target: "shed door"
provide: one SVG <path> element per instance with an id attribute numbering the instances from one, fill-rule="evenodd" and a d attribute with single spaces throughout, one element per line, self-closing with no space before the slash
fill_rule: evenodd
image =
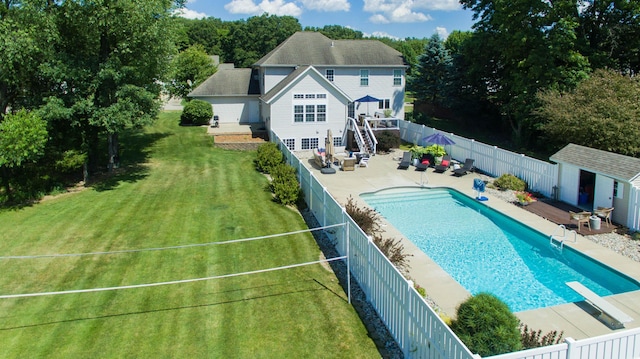
<path id="1" fill-rule="evenodd" d="M 598 207 L 612 207 L 613 197 L 614 179 L 598 174 L 596 176 L 594 195 L 594 209 Z"/>

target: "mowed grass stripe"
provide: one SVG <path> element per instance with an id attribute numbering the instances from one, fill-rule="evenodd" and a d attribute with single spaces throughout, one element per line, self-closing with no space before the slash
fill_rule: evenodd
<path id="1" fill-rule="evenodd" d="M 4 356 L 62 358 L 76 357 L 109 358 L 134 357 L 247 357 L 256 358 L 284 357 L 380 357 L 333 274 L 318 265 L 295 269 L 194 283 L 119 291 L 4 300 L 0 301 L 0 338 Z M 305 223 L 296 211 L 274 203 L 265 188 L 267 180 L 253 168 L 255 153 L 216 149 L 202 128 L 177 126 L 179 113 L 163 113 L 159 121 L 143 132 L 121 135 L 124 172 L 93 187 L 18 210 L 0 211 L 0 255 L 17 255 L 156 247 L 229 240 L 305 229 Z M 321 253 L 311 235 L 307 233 L 240 244 L 189 248 L 167 251 L 67 258 L 50 258 L 26 260 L 0 260 L 0 290 L 2 294 L 103 287 L 205 277 L 316 260 Z"/>

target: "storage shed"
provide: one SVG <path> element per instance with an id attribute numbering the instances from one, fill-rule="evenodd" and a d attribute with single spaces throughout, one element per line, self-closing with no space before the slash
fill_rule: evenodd
<path id="1" fill-rule="evenodd" d="M 556 197 L 562 201 L 590 211 L 598 207 L 614 207 L 611 220 L 636 230 L 640 229 L 640 159 L 574 144 L 569 144 L 551 156 L 550 160 L 558 164 L 558 183 Z"/>

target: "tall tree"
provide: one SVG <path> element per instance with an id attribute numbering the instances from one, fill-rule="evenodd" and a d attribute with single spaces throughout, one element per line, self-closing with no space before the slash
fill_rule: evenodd
<path id="1" fill-rule="evenodd" d="M 640 156 L 640 78 L 622 75 L 612 70 L 596 70 L 590 78 L 581 82 L 574 91 L 562 92 L 555 90 L 546 91 L 538 95 L 539 99 L 542 105 L 537 112 L 544 122 L 542 126 L 547 142 L 558 148 L 564 146 L 569 142 L 635 157 Z"/>
<path id="2" fill-rule="evenodd" d="M 587 59 L 577 51 L 577 40 L 575 30 L 578 25 L 576 3 L 572 0 L 559 0 L 551 2 L 544 0 L 460 0 L 464 7 L 472 10 L 477 21 L 474 26 L 478 35 L 474 53 L 478 57 L 470 60 L 475 63 L 469 70 L 477 73 L 472 77 L 485 79 L 487 84 L 486 92 L 493 102 L 500 110 L 505 123 L 511 130 L 516 144 L 525 145 L 535 132 L 532 111 L 538 106 L 535 95 L 538 91 L 549 88 L 567 89 L 574 86 L 585 77 L 590 69 Z"/>
<path id="3" fill-rule="evenodd" d="M 580 24 L 578 31 L 582 44 L 581 52 L 589 58 L 594 68 L 612 68 L 622 73 L 632 73 L 637 74 L 640 70 L 640 2 L 631 0 L 615 0 L 611 1 L 595 0 L 583 0 L 579 20 Z"/>
<path id="4" fill-rule="evenodd" d="M 117 165 L 119 148 L 118 133 L 127 128 L 139 127 L 152 121 L 156 116 L 159 109 L 160 81 L 168 68 L 169 56 L 174 48 L 170 17 L 175 8 L 183 5 L 183 1 L 173 0 L 98 0 L 93 1 L 69 0 L 60 3 L 57 9 L 57 28 L 60 35 L 60 42 L 55 63 L 50 72 L 53 81 L 58 85 L 47 106 L 62 106 L 71 110 L 69 126 L 77 128 L 84 150 L 88 154 L 85 175 L 97 169 L 99 138 L 105 135 L 108 145 L 108 167 L 110 171 Z M 60 109 L 51 112 L 68 115 L 67 111 Z M 55 123 L 64 124 L 64 118 Z"/>
<path id="5" fill-rule="evenodd" d="M 169 80 L 166 86 L 170 95 L 182 98 L 186 96 L 192 89 L 196 87 L 210 76 L 216 71 L 216 67 L 212 59 L 205 51 L 201 45 L 194 45 L 181 52 L 172 59 L 171 66 L 171 72 L 169 75 Z"/>
<path id="6" fill-rule="evenodd" d="M 42 69 L 50 58 L 56 36 L 56 32 L 48 12 L 46 11 L 47 4 L 37 0 L 25 1 L 5 0 L 0 6 L 0 57 L 0 121 L 9 107 L 19 108 L 33 102 L 34 97 L 24 95 L 40 89 L 39 81 Z"/>
<path id="7" fill-rule="evenodd" d="M 413 92 L 419 100 L 426 101 L 436 105 L 446 105 L 447 96 L 450 89 L 452 77 L 452 68 L 453 62 L 448 50 L 444 47 L 444 43 L 436 33 L 429 40 L 424 50 L 424 53 L 418 57 L 417 64 L 408 80 L 408 89 Z"/>

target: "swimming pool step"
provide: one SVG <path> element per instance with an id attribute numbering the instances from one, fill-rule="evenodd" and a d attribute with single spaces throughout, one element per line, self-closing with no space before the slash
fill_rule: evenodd
<path id="1" fill-rule="evenodd" d="M 397 192 L 386 194 L 379 194 L 363 196 L 364 200 L 370 205 L 400 200 L 403 201 L 410 201 L 433 200 L 450 198 L 453 196 L 448 191 L 438 190 L 419 190 L 421 191 L 403 192 Z"/>

